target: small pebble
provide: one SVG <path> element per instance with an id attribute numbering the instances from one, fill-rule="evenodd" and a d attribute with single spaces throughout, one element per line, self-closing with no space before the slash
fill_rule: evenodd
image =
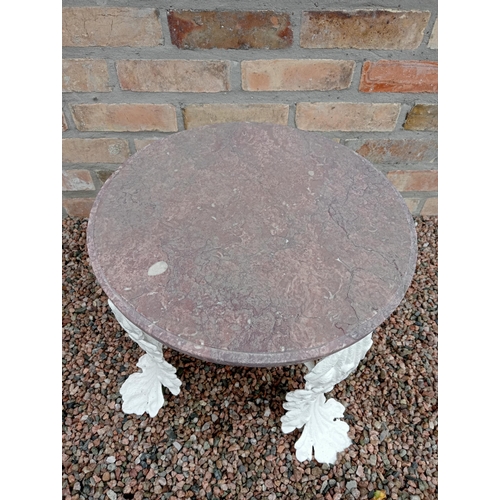
<path id="1" fill-rule="evenodd" d="M 328 481 L 326 480 L 324 481 L 323 482 L 320 490 L 320 494 L 322 494 L 328 486 Z"/>
<path id="2" fill-rule="evenodd" d="M 357 487 L 357 482 L 353 480 L 346 483 L 346 487 L 348 490 L 352 490 L 352 489 Z"/>

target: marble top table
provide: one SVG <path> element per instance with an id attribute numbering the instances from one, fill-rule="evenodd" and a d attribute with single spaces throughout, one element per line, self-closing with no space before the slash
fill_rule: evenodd
<path id="1" fill-rule="evenodd" d="M 414 223 L 404 201 L 383 174 L 361 156 L 321 135 L 270 124 L 230 123 L 202 127 L 178 133 L 148 145 L 126 161 L 101 189 L 92 208 L 88 229 L 88 248 L 93 270 L 122 326 L 151 345 L 164 345 L 205 361 L 234 365 L 270 367 L 305 362 L 313 370 L 311 361 L 351 350 L 364 339 L 366 350 L 371 332 L 387 318 L 401 301 L 413 277 L 417 250 Z"/>

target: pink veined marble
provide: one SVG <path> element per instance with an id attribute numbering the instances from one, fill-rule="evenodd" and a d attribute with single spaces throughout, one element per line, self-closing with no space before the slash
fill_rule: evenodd
<path id="1" fill-rule="evenodd" d="M 107 295 L 126 318 L 166 346 L 203 360 L 225 364 L 251 366 L 277 366 L 321 358 L 355 343 L 373 331 L 400 303 L 411 281 L 416 261 L 416 236 L 413 220 L 403 199 L 386 178 L 363 157 L 323 136 L 287 127 L 268 124 L 234 123 L 206 126 L 172 135 L 153 143 L 128 159 L 100 190 L 91 212 L 87 235 L 90 259 L 97 278 Z"/>

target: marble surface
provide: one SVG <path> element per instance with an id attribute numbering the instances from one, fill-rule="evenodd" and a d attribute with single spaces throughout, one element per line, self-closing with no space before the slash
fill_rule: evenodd
<path id="1" fill-rule="evenodd" d="M 361 156 L 323 136 L 287 127 L 268 124 L 233 123 L 206 126 L 178 133 L 153 143 L 128 159 L 100 190 L 91 212 L 87 237 L 91 264 L 102 288 L 127 319 L 167 346 L 206 361 L 243 366 L 278 366 L 320 358 L 347 347 L 371 333 L 400 303 L 411 281 L 416 261 L 416 236 L 413 219 L 400 195 L 385 177 Z"/>

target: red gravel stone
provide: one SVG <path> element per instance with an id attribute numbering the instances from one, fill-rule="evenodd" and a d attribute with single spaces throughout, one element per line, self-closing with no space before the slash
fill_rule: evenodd
<path id="1" fill-rule="evenodd" d="M 327 394 L 345 404 L 353 442 L 333 466 L 322 466 L 313 460 L 301 463 L 296 460 L 294 446 L 301 432 L 281 434 L 279 418 L 284 412 L 282 406 L 286 392 L 304 387 L 304 365 L 269 368 L 230 367 L 203 362 L 166 349 L 165 356 L 177 369 L 184 384 L 180 396 L 165 395 L 165 403 L 156 417 L 129 415 L 109 407 L 110 403 L 121 404 L 119 388 L 128 375 L 139 370 L 135 365 L 142 354 L 113 318 L 101 289 L 89 267 L 85 241 L 87 220 L 69 217 L 63 219 L 63 446 L 65 474 L 76 479 L 72 484 L 63 476 L 63 498 L 100 498 L 114 480 L 117 498 L 161 498 L 161 493 L 154 493 L 156 477 L 146 481 L 145 474 L 154 469 L 165 481 L 161 491 L 175 493 L 169 498 L 205 498 L 219 490 L 219 498 L 231 499 L 276 497 L 297 500 L 318 498 L 354 500 L 353 490 L 347 492 L 346 483 L 356 480 L 360 499 L 371 498 L 376 490 L 385 491 L 388 498 L 407 499 L 416 494 L 423 500 L 436 500 L 437 490 L 437 217 L 417 217 L 418 253 L 417 267 L 412 283 L 399 307 L 374 333 L 372 347 L 356 371 Z M 114 478 L 105 484 L 101 478 L 106 471 L 106 457 L 116 456 Z M 193 434 L 198 438 L 189 448 L 185 445 Z M 364 471 L 366 480 L 356 475 L 360 465 Z M 263 490 L 266 480 L 272 481 L 273 489 Z M 175 440 L 183 446 L 178 453 L 173 445 Z M 321 476 L 312 475 L 317 466 L 323 471 Z M 209 430 L 201 431 L 204 422 L 211 422 Z M 277 460 L 265 461 L 265 455 L 275 455 Z M 241 449 L 228 453 L 231 445 L 238 445 Z M 229 409 L 242 419 L 231 419 Z M 198 414 L 198 423 L 190 417 L 194 413 Z M 159 427 L 161 432 L 144 432 Z M 77 481 L 81 490 L 72 488 Z M 91 439 L 95 433 L 101 442 Z M 266 408 L 272 413 L 264 418 Z M 219 417 L 212 423 L 211 414 Z M 178 488 L 181 481 L 187 489 Z"/>

